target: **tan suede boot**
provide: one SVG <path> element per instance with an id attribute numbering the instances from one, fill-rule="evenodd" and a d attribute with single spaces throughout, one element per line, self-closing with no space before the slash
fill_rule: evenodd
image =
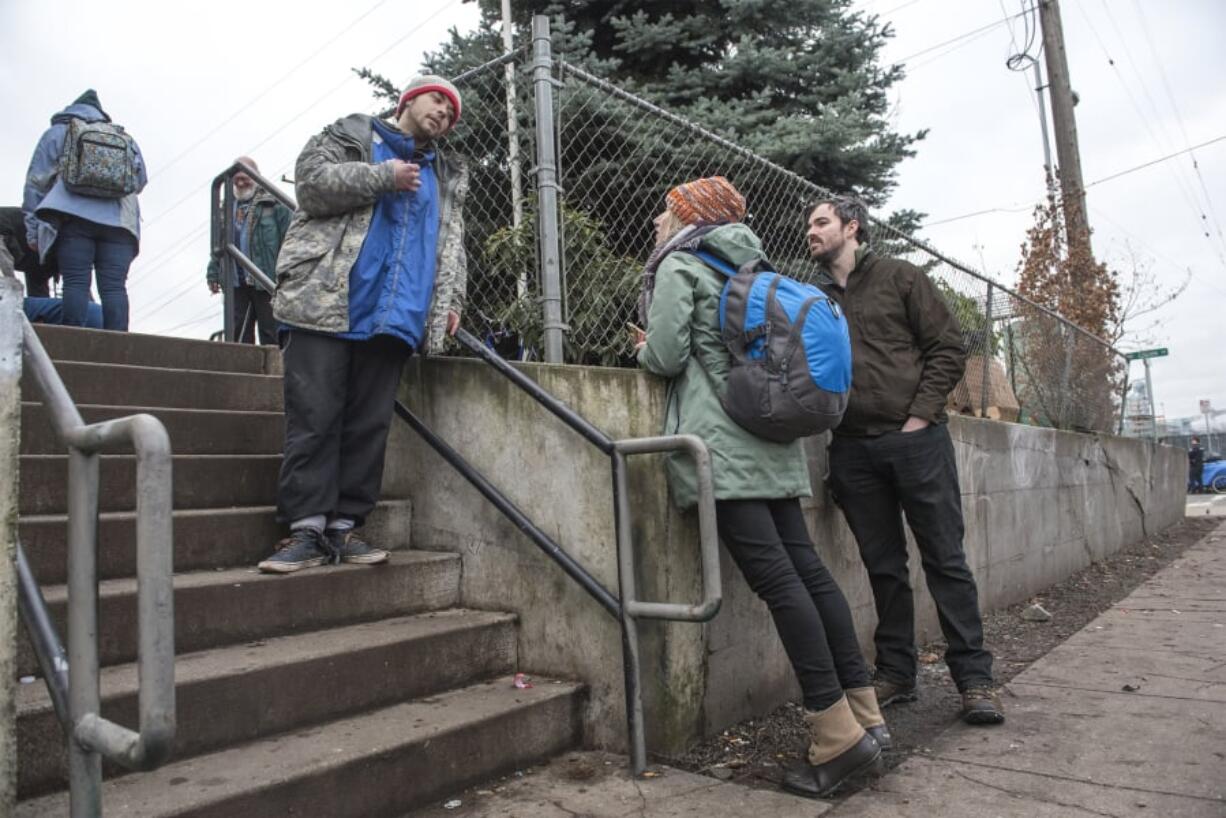
<path id="1" fill-rule="evenodd" d="M 883 751 L 892 750 L 892 738 L 878 703 L 875 687 L 869 686 L 860 688 L 846 689 L 845 694 L 855 719 L 878 743 Z"/>
<path id="2" fill-rule="evenodd" d="M 845 695 L 833 705 L 821 711 L 805 711 L 805 718 L 810 738 L 806 764 L 785 773 L 783 785 L 788 790 L 811 797 L 824 797 L 830 795 L 849 779 L 873 770 L 880 761 L 881 750 L 878 744 L 857 722 Z"/>

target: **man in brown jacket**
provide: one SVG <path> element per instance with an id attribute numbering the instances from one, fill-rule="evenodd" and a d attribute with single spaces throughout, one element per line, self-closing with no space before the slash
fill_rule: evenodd
<path id="1" fill-rule="evenodd" d="M 962 718 L 970 724 L 1003 723 L 1004 713 L 993 684 L 991 654 L 985 649 L 975 581 L 967 565 L 963 548 L 964 528 L 956 464 L 945 411 L 947 396 L 964 372 L 964 355 L 959 326 L 934 285 L 920 269 L 905 261 L 878 256 L 868 247 L 868 215 L 863 203 L 851 197 L 831 197 L 817 202 L 809 214 L 807 237 L 811 254 L 826 270 L 825 289 L 842 306 L 850 327 L 853 373 L 849 404 L 830 446 L 831 487 L 855 537 L 872 586 L 879 622 L 875 633 L 877 693 L 881 706 L 915 700 L 917 667 L 912 590 L 909 584 L 903 513 L 915 537 L 927 581 L 947 644 L 945 660 L 962 696 Z"/>

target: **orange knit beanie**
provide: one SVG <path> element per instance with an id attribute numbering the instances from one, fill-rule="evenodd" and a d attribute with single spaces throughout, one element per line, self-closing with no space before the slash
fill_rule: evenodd
<path id="1" fill-rule="evenodd" d="M 666 207 L 684 223 L 689 224 L 743 221 L 746 211 L 745 199 L 727 179 L 721 176 L 700 179 L 674 187 L 666 195 Z"/>

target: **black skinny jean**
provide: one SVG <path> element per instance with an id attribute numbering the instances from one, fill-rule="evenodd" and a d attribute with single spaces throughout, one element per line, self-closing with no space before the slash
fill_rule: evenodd
<path id="1" fill-rule="evenodd" d="M 798 499 L 772 500 L 725 500 L 716 502 L 718 530 L 724 544 L 753 591 L 766 602 L 802 690 L 805 708 L 822 711 L 837 702 L 845 689 L 869 686 L 870 678 L 855 635 L 854 625 L 846 599 L 816 552 L 805 525 Z"/>
<path id="2" fill-rule="evenodd" d="M 959 690 L 992 683 L 992 655 L 983 648 L 983 633 L 975 580 L 968 567 L 963 548 L 964 525 L 954 451 L 946 424 L 935 424 L 914 433 L 892 432 L 872 438 L 836 436 L 830 448 L 831 487 L 856 539 L 873 591 L 879 621 L 875 634 L 877 674 L 880 678 L 903 683 L 914 682 L 917 671 L 913 596 L 908 577 L 908 559 L 902 513 L 915 536 L 927 585 L 936 605 L 940 626 L 947 642 L 946 663 Z"/>

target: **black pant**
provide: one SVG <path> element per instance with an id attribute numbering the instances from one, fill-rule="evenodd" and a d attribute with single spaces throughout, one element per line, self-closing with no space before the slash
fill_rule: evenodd
<path id="1" fill-rule="evenodd" d="M 797 498 L 776 500 L 726 500 L 715 503 L 719 535 L 752 590 L 766 602 L 802 689 L 805 708 L 822 711 L 839 700 L 844 689 L 868 686 L 870 679 L 855 634 L 854 625 L 846 599 L 813 548 Z"/>
<path id="2" fill-rule="evenodd" d="M 278 487 L 278 519 L 286 523 L 319 514 L 348 516 L 360 527 L 377 502 L 380 491 L 387 437 L 403 366 L 411 351 L 405 343 L 383 335 L 367 341 L 350 341 L 294 329 L 286 333 L 283 347 L 285 422 L 285 449 Z"/>
<path id="3" fill-rule="evenodd" d="M 917 672 L 912 591 L 908 581 L 908 560 L 901 511 L 915 536 L 928 587 L 936 605 L 940 626 L 947 642 L 946 661 L 958 689 L 992 683 L 992 656 L 983 648 L 983 632 L 975 581 L 966 563 L 963 547 L 964 527 L 954 452 L 946 425 L 938 423 L 913 433 L 892 432 L 873 438 L 835 437 L 830 449 L 831 486 L 856 539 L 871 582 L 879 621 L 875 634 L 877 673 L 884 679 L 901 682 L 914 681 Z"/>
<path id="4" fill-rule="evenodd" d="M 1194 465 L 1189 468 L 1189 490 L 1195 493 L 1200 493 L 1204 490 L 1203 479 L 1203 464 L 1201 465 Z"/>
<path id="5" fill-rule="evenodd" d="M 276 326 L 272 306 L 272 295 L 258 286 L 252 285 L 241 285 L 233 288 L 233 323 L 236 342 L 252 344 L 255 338 L 255 331 L 258 326 L 259 343 L 267 345 L 276 344 Z"/>

